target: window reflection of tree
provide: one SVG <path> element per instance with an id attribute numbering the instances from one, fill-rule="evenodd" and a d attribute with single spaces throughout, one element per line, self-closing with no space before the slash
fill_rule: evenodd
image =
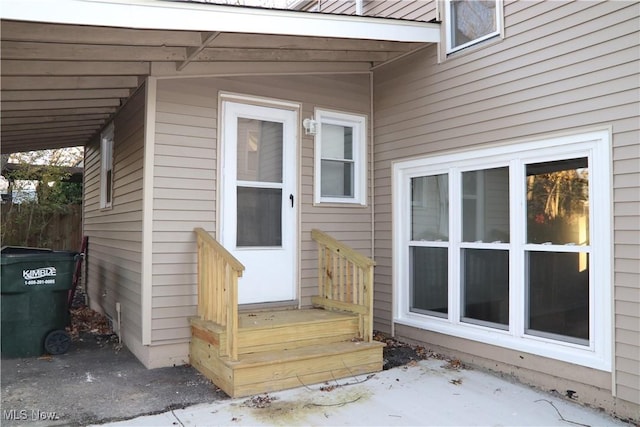
<path id="1" fill-rule="evenodd" d="M 528 242 L 533 243 L 543 243 L 550 242 L 558 244 L 588 244 L 588 192 L 588 185 L 589 177 L 586 158 L 568 160 L 527 165 L 527 210 Z"/>

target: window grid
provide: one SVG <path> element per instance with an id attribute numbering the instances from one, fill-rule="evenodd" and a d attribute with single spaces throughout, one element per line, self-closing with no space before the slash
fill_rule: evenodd
<path id="1" fill-rule="evenodd" d="M 595 217 L 605 218 L 611 214 L 604 201 L 608 200 L 608 132 L 596 132 L 594 137 L 590 134 L 559 138 L 537 143 L 523 143 L 521 149 L 514 145 L 504 154 L 497 150 L 485 149 L 467 153 L 438 156 L 431 159 L 405 161 L 394 165 L 394 259 L 394 280 L 397 297 L 395 321 L 401 323 L 462 337 L 484 341 L 488 330 L 493 340 L 488 342 L 605 370 L 610 369 L 609 349 L 610 335 L 610 310 L 608 306 L 611 296 L 606 284 L 611 267 L 607 257 L 607 233 L 594 229 Z M 589 209 L 588 230 L 591 235 L 589 245 L 527 244 L 526 228 L 526 165 L 578 157 L 588 157 L 589 180 L 588 191 Z M 589 286 L 587 294 L 589 302 L 588 327 L 590 336 L 588 340 L 537 332 L 527 331 L 526 255 L 531 250 L 555 254 L 586 254 L 589 258 L 588 280 Z M 462 237 L 461 213 L 463 197 L 461 183 L 464 171 L 486 169 L 500 165 L 487 165 L 491 160 L 496 162 L 503 157 L 509 167 L 509 213 L 511 234 L 509 243 L 465 242 Z M 509 326 L 507 330 L 500 330 L 490 323 L 476 322 L 470 324 L 463 319 L 462 276 L 462 253 L 464 249 L 485 249 L 505 250 L 509 252 Z M 411 254 L 402 247 L 449 247 L 449 314 L 444 318 L 413 310 L 407 302 L 411 297 L 409 264 L 403 259 Z M 411 239 L 411 226 L 406 211 L 416 204 L 411 195 L 411 180 L 417 177 L 450 173 L 450 242 L 416 241 Z M 599 239 L 598 256 L 594 256 L 594 239 Z M 566 147 L 559 147 L 558 141 L 566 143 Z M 606 227 L 607 221 L 601 219 L 599 223 Z M 538 154 L 546 148 L 546 156 Z M 399 212 L 398 206 L 406 206 Z"/>
<path id="2" fill-rule="evenodd" d="M 315 117 L 319 130 L 315 138 L 314 204 L 326 203 L 351 204 L 366 205 L 367 157 L 366 120 L 365 116 L 325 110 L 315 109 Z M 344 138 L 340 141 L 336 140 L 337 137 Z M 343 132 L 339 135 L 339 129 Z"/>

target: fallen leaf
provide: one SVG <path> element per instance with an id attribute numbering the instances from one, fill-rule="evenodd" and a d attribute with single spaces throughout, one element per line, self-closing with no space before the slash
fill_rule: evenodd
<path id="1" fill-rule="evenodd" d="M 447 364 L 443 366 L 446 369 L 453 370 L 457 370 L 466 369 L 465 365 L 459 360 L 455 359 L 451 359 L 453 360 L 449 360 Z"/>
<path id="2" fill-rule="evenodd" d="M 277 400 L 277 398 L 269 396 L 268 393 L 264 395 L 258 395 L 251 398 L 243 402 L 242 406 L 253 408 L 260 408 L 260 409 L 268 407 L 271 405 L 272 401 Z"/>

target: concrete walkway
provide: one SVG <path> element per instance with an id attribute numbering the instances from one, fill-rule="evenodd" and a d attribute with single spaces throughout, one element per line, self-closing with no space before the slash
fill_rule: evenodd
<path id="1" fill-rule="evenodd" d="M 562 397 L 543 392 L 481 371 L 465 369 L 459 370 L 449 369 L 442 360 L 428 359 L 368 376 L 361 376 L 322 385 L 304 386 L 296 389 L 248 398 L 221 400 L 163 413 L 110 424 L 112 426 L 287 426 L 293 425 L 316 426 L 619 426 L 632 426 L 599 411 L 581 406 Z"/>

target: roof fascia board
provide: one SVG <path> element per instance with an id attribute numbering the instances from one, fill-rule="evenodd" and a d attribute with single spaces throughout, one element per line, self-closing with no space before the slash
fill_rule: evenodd
<path id="1" fill-rule="evenodd" d="M 1 19 L 77 25 L 105 26 L 144 29 L 193 31 L 211 31 L 323 37 L 411 42 L 435 43 L 440 41 L 440 24 L 412 21 L 402 21 L 394 19 L 312 13 L 308 12 L 253 8 L 223 5 L 154 0 L 51 0 L 3 0 L 0 15 Z"/>

